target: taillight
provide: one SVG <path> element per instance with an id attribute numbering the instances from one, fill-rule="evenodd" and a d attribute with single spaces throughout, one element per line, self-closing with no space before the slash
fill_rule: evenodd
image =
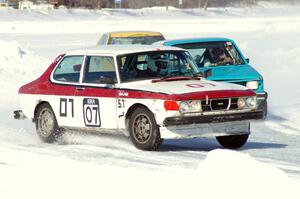
<path id="1" fill-rule="evenodd" d="M 165 110 L 170 111 L 178 111 L 179 110 L 179 106 L 176 101 L 166 101 L 165 100 L 164 105 Z"/>

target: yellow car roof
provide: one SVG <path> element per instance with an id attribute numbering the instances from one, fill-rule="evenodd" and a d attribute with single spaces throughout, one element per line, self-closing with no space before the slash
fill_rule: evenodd
<path id="1" fill-rule="evenodd" d="M 109 33 L 110 37 L 137 37 L 154 36 L 161 36 L 163 35 L 159 32 L 149 31 L 122 31 L 118 32 L 111 32 Z"/>

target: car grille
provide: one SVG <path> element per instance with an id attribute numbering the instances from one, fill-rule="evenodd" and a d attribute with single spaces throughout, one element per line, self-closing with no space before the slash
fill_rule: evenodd
<path id="1" fill-rule="evenodd" d="M 224 110 L 237 110 L 238 108 L 237 104 L 238 98 L 226 98 L 224 99 L 211 99 L 203 100 L 201 101 L 202 105 L 202 108 L 203 112 L 217 111 Z"/>

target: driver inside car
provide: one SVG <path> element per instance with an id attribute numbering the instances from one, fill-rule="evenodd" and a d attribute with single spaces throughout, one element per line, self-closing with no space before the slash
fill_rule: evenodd
<path id="1" fill-rule="evenodd" d="M 211 65 L 215 65 L 216 66 L 232 64 L 233 62 L 232 58 L 228 55 L 226 54 L 225 49 L 221 48 L 211 48 L 213 49 L 209 49 L 209 53 L 212 59 L 212 61 Z"/>

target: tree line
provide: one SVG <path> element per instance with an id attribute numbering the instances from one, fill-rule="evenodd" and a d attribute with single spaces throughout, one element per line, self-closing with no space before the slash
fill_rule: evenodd
<path id="1" fill-rule="evenodd" d="M 217 7 L 234 6 L 253 5 L 263 0 L 121 0 L 121 4 L 116 4 L 114 0 L 30 0 L 36 2 L 46 2 L 54 4 L 57 6 L 63 5 L 70 8 L 75 7 L 84 7 L 93 9 L 110 8 L 120 7 L 125 8 L 129 8 L 136 9 L 145 7 L 164 6 L 170 6 L 182 8 L 203 8 L 205 9 L 209 7 Z M 300 2 L 297 0 L 265 0 L 263 1 L 278 2 Z M 16 3 L 21 0 L 8 0 L 13 3 Z"/>

